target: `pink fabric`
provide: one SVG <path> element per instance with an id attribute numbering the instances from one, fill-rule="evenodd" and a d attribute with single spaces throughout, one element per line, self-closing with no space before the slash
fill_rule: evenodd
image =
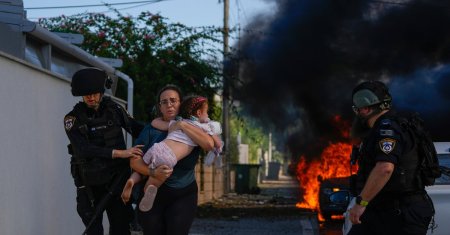
<path id="1" fill-rule="evenodd" d="M 144 162 L 151 168 L 153 169 L 161 165 L 166 165 L 170 167 L 171 168 L 173 168 L 177 162 L 176 156 L 175 155 L 172 151 L 164 142 L 159 142 L 161 143 L 156 143 L 149 149 L 148 150 L 143 157 Z"/>

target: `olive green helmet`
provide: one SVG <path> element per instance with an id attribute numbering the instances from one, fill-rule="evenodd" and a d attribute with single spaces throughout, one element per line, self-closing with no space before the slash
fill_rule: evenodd
<path id="1" fill-rule="evenodd" d="M 352 98 L 354 107 L 359 108 L 373 106 L 379 104 L 379 108 L 382 110 L 390 108 L 392 99 L 388 89 L 385 84 L 379 81 L 367 81 L 360 84 L 353 90 L 352 94 Z"/>

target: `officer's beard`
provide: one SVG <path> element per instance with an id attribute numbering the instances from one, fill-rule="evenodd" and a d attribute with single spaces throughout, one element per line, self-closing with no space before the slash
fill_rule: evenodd
<path id="1" fill-rule="evenodd" d="M 370 119 L 380 114 L 383 110 L 376 106 L 372 106 L 374 107 L 371 107 L 371 111 L 368 115 L 364 116 L 359 115 L 361 114 L 356 115 L 352 125 L 350 135 L 353 140 L 362 140 L 368 133 L 371 128 L 368 123 L 369 119 Z"/>
<path id="2" fill-rule="evenodd" d="M 95 102 L 94 104 L 87 104 L 87 107 L 91 109 L 98 110 L 99 104 L 99 102 Z"/>
<path id="3" fill-rule="evenodd" d="M 368 125 L 368 119 L 367 117 L 363 117 L 360 115 L 356 115 L 353 121 L 351 128 L 350 135 L 352 139 L 357 140 L 361 140 L 366 136 L 370 129 L 370 128 Z"/>
<path id="4" fill-rule="evenodd" d="M 99 107 L 103 97 L 102 95 L 99 100 L 90 104 L 88 103 L 86 103 L 86 105 L 88 108 L 93 109 L 97 111 Z"/>

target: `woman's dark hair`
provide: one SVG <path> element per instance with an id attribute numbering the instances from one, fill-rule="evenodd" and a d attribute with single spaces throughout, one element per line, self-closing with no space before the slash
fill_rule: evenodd
<path id="1" fill-rule="evenodd" d="M 168 84 L 166 85 L 159 90 L 156 100 L 156 102 L 158 105 L 160 101 L 160 97 L 163 92 L 167 90 L 172 90 L 178 93 L 180 99 L 182 99 L 182 94 L 181 89 L 177 86 L 173 84 Z"/>
<path id="2" fill-rule="evenodd" d="M 187 119 L 192 117 L 190 116 L 196 116 L 196 112 L 203 107 L 203 105 L 208 103 L 208 102 L 207 98 L 201 96 L 195 95 L 190 95 L 184 99 L 180 106 L 180 110 L 179 114 L 182 118 L 186 118 Z"/>
<path id="3" fill-rule="evenodd" d="M 177 86 L 173 84 L 168 84 L 166 85 L 160 89 L 156 98 L 156 102 L 152 109 L 152 114 L 153 118 L 162 116 L 162 114 L 159 108 L 160 106 L 160 97 L 163 92 L 168 90 L 172 90 L 176 92 L 179 96 L 180 100 L 181 100 L 183 96 L 182 95 L 181 89 Z"/>

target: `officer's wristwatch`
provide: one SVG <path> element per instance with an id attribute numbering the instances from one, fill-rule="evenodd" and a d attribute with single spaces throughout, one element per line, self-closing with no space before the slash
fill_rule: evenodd
<path id="1" fill-rule="evenodd" d="M 360 205 L 361 206 L 365 207 L 370 203 L 367 201 L 363 200 L 361 196 L 359 194 L 356 198 L 356 204 Z"/>

